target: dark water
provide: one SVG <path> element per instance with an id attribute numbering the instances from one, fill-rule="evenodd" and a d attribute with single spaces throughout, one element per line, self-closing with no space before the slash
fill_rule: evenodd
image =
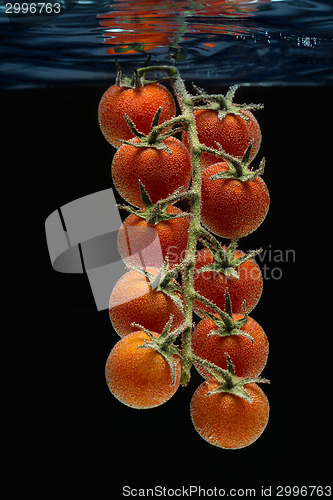
<path id="1" fill-rule="evenodd" d="M 16 14 L 4 1 L 0 5 L 1 50 L 0 83 L 2 88 L 38 87 L 48 85 L 92 85 L 108 83 L 114 77 L 114 60 L 115 54 L 125 67 L 135 68 L 145 61 L 147 54 L 151 54 L 154 62 L 177 64 L 183 77 L 228 85 L 233 83 L 283 85 L 330 85 L 333 79 L 333 2 L 329 0 L 264 0 L 156 1 L 115 0 L 111 2 L 87 1 L 58 2 L 59 14 L 45 12 L 29 14 L 22 12 L 30 2 L 21 4 L 20 14 Z"/>

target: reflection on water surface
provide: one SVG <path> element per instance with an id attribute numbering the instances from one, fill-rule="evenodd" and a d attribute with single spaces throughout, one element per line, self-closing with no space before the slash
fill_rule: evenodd
<path id="1" fill-rule="evenodd" d="M 63 2 L 67 6 L 60 15 L 14 19 L 5 14 L 5 4 L 0 4 L 0 21 L 1 61 L 0 85 L 4 88 L 35 87 L 49 85 L 92 85 L 109 83 L 115 75 L 114 62 L 115 55 L 130 70 L 145 62 L 148 53 L 152 55 L 154 62 L 177 65 L 184 78 L 215 84 L 222 82 L 226 85 L 237 83 L 250 84 L 270 84 L 327 85 L 333 82 L 333 4 L 332 0 L 172 0 L 116 0 L 112 2 L 87 0 L 78 2 Z"/>

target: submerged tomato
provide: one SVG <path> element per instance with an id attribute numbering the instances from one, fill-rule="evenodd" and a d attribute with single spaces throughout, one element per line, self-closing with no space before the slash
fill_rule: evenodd
<path id="1" fill-rule="evenodd" d="M 224 369 L 227 369 L 226 353 L 228 353 L 233 362 L 236 376 L 241 377 L 255 377 L 259 375 L 265 367 L 267 360 L 269 348 L 267 337 L 262 328 L 253 318 L 249 317 L 245 325 L 241 328 L 241 332 L 245 333 L 253 338 L 253 342 L 248 338 L 242 335 L 236 335 L 221 336 L 217 334 L 212 335 L 212 332 L 217 331 L 217 327 L 211 319 L 207 317 L 199 322 L 193 332 L 191 344 L 193 352 L 195 355 L 212 363 Z M 200 364 L 195 365 L 201 375 L 207 379 L 211 379 L 212 375 Z M 236 321 L 244 317 L 242 314 L 235 314 L 232 318 Z"/>
<path id="2" fill-rule="evenodd" d="M 174 300 L 164 293 L 151 288 L 149 280 L 139 272 L 134 270 L 130 270 L 121 277 L 116 284 L 111 294 L 109 306 L 109 313 L 112 324 L 117 333 L 122 337 L 138 329 L 131 323 L 136 323 L 148 329 L 161 334 L 170 317 L 173 314 L 173 319 L 172 328 L 179 327 L 183 320 L 183 316 L 176 304 Z M 157 275 L 157 269 L 147 268 L 151 273 Z"/>
<path id="3" fill-rule="evenodd" d="M 142 345 L 150 340 L 148 335 L 142 331 L 136 331 L 121 339 L 113 348 L 107 360 L 105 372 L 107 384 L 112 394 L 123 403 L 133 408 L 140 409 L 146 409 L 155 407 L 161 405 L 173 396 L 177 390 L 180 384 L 181 368 L 181 362 L 179 356 L 173 356 L 175 365 L 175 380 L 173 384 L 170 366 L 166 360 L 160 353 L 153 349 L 149 348 L 142 348 Z"/>
<path id="4" fill-rule="evenodd" d="M 162 110 L 159 120 L 159 124 L 175 116 L 176 111 L 174 99 L 166 87 L 160 84 L 153 84 L 147 84 L 138 89 L 115 85 L 111 86 L 103 95 L 99 104 L 98 111 L 98 118 L 100 127 L 103 134 L 107 141 L 113 146 L 118 148 L 122 145 L 121 140 L 127 140 L 132 139 L 133 135 L 124 117 L 126 115 L 131 119 L 138 131 L 148 135 L 154 117 L 160 106 Z"/>
<path id="5" fill-rule="evenodd" d="M 243 237 L 251 233 L 257 229 L 266 217 L 269 207 L 270 199 L 267 187 L 263 180 L 259 175 L 252 180 L 244 181 L 237 179 L 210 179 L 215 174 L 228 171 L 229 169 L 226 163 L 216 163 L 206 168 L 202 174 L 202 185 L 201 212 L 202 222 L 214 233 L 222 237 L 233 239 Z"/>
<path id="6" fill-rule="evenodd" d="M 130 214 L 124 221 L 118 234 L 118 247 L 120 255 L 125 261 L 127 265 L 132 265 L 142 267 L 147 266 L 161 268 L 167 255 L 171 268 L 180 262 L 185 258 L 185 254 L 188 242 L 188 233 L 190 220 L 187 216 L 158 222 L 156 225 L 149 225 L 146 219 L 140 217 L 134 214 Z M 165 212 L 169 214 L 179 214 L 183 211 L 173 206 L 169 206 Z"/>
<path id="7" fill-rule="evenodd" d="M 194 286 L 196 291 L 223 310 L 225 309 L 225 293 L 227 288 L 230 296 L 232 311 L 235 313 L 243 313 L 243 301 L 246 300 L 246 308 L 247 312 L 252 311 L 257 304 L 261 296 L 263 288 L 263 278 L 260 268 L 252 257 L 234 269 L 239 277 L 227 276 L 222 272 L 212 271 L 205 271 L 194 276 Z M 195 270 L 215 262 L 213 256 L 207 248 L 197 251 Z M 214 311 L 200 301 L 195 301 L 195 307 L 203 309 L 212 312 Z M 236 250 L 234 256 L 237 259 L 245 255 L 241 250 Z"/>
<path id="8" fill-rule="evenodd" d="M 237 449 L 245 447 L 257 440 L 264 430 L 267 424 L 269 417 L 269 404 L 266 396 L 256 383 L 246 384 L 244 388 L 252 399 L 252 403 L 236 395 L 225 392 L 216 393 L 211 395 L 207 394 L 219 386 L 218 382 L 212 381 L 202 383 L 195 392 L 192 398 L 190 407 L 192 421 L 195 428 L 202 438 L 211 444 L 221 448 L 232 449 Z"/>
<path id="9" fill-rule="evenodd" d="M 261 143 L 261 132 L 259 124 L 253 114 L 248 110 L 241 111 L 245 118 L 229 112 L 225 117 L 219 120 L 218 115 L 218 111 L 210 110 L 195 110 L 194 114 L 199 141 L 209 147 L 217 149 L 217 142 L 221 145 L 225 152 L 239 159 L 242 159 L 248 147 L 252 140 L 254 140 L 250 156 L 250 161 L 252 161 L 259 151 Z M 217 157 L 212 154 L 204 152 L 201 157 L 201 161 L 202 169 L 217 162 Z"/>
<path id="10" fill-rule="evenodd" d="M 190 183 L 192 175 L 191 158 L 189 152 L 180 140 L 174 137 L 169 137 L 162 142 L 171 151 L 169 152 L 151 147 L 136 147 L 129 144 L 123 144 L 118 150 L 113 158 L 112 167 L 112 174 L 114 185 L 122 197 L 130 203 L 141 208 L 145 208 L 141 196 L 139 180 L 143 185 L 153 204 L 160 200 L 166 198 L 179 188 L 183 191 L 187 189 Z M 139 144 L 139 139 L 135 138 L 130 140 L 134 144 Z"/>

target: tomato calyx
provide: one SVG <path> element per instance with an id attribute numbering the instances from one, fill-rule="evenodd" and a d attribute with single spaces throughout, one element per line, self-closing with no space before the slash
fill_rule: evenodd
<path id="1" fill-rule="evenodd" d="M 227 393 L 235 395 L 244 399 L 250 403 L 254 402 L 245 388 L 246 385 L 252 383 L 270 383 L 270 381 L 262 377 L 248 377 L 240 378 L 236 376 L 234 366 L 228 353 L 225 353 L 227 362 L 227 370 L 223 369 L 212 363 L 206 360 L 201 359 L 200 357 L 194 356 L 194 361 L 204 366 L 219 384 L 216 388 L 206 393 L 206 397 L 221 393 Z"/>
<path id="2" fill-rule="evenodd" d="M 231 114 L 237 115 L 246 121 L 250 121 L 246 114 L 242 113 L 243 110 L 254 110 L 263 108 L 263 104 L 235 104 L 233 101 L 234 97 L 239 85 L 234 85 L 230 87 L 226 95 L 220 94 L 209 94 L 199 87 L 193 84 L 192 84 L 198 95 L 192 97 L 192 101 L 194 105 L 194 109 L 212 110 L 217 112 L 219 121 L 221 121 L 226 115 Z"/>
<path id="3" fill-rule="evenodd" d="M 122 68 L 117 59 L 115 57 L 116 73 L 116 82 L 115 80 L 116 85 L 123 88 L 134 89 L 138 89 L 142 88 L 145 84 L 152 83 L 158 83 L 159 80 L 149 81 L 149 82 L 145 80 L 144 75 L 142 77 L 139 73 L 137 69 L 135 69 L 133 74 L 131 78 L 124 73 Z M 145 66 L 149 63 L 151 57 L 148 57 Z"/>
<path id="4" fill-rule="evenodd" d="M 143 133 L 138 130 L 132 120 L 126 114 L 124 117 L 134 137 L 138 138 L 137 142 L 122 140 L 119 142 L 138 148 L 152 148 L 161 150 L 171 155 L 172 155 L 172 151 L 170 149 L 164 142 L 168 137 L 172 136 L 185 129 L 183 124 L 187 123 L 185 118 L 181 115 L 175 117 L 160 124 L 159 123 L 159 119 L 162 111 L 162 107 L 159 107 L 155 114 L 151 124 L 149 135 Z"/>
<path id="5" fill-rule="evenodd" d="M 150 340 L 144 343 L 140 346 L 138 346 L 138 349 L 145 348 L 153 349 L 161 355 L 162 355 L 169 365 L 171 373 L 172 379 L 172 385 L 174 385 L 176 380 L 176 369 L 174 356 L 178 356 L 181 360 L 182 358 L 181 351 L 173 343 L 181 333 L 182 327 L 178 328 L 171 333 L 171 326 L 173 319 L 173 315 L 171 315 L 161 334 L 152 333 L 141 325 L 134 323 L 130 326 L 135 326 L 146 333 Z"/>
<path id="6" fill-rule="evenodd" d="M 118 87 L 125 88 L 129 88 L 133 89 L 134 88 L 138 89 L 142 87 L 143 83 L 138 74 L 136 70 L 135 70 L 133 75 L 131 79 L 123 72 L 122 68 L 117 59 L 115 59 L 116 71 L 116 78 L 115 83 Z"/>
<path id="7" fill-rule="evenodd" d="M 235 179 L 244 182 L 254 181 L 256 178 L 264 173 L 265 165 L 265 157 L 260 162 L 259 167 L 255 170 L 251 169 L 249 164 L 250 156 L 254 141 L 253 139 L 250 143 L 241 160 L 225 152 L 221 145 L 216 142 L 218 149 L 214 149 L 201 144 L 201 150 L 215 155 L 221 158 L 221 163 L 226 163 L 228 170 L 219 172 L 210 177 L 210 180 L 223 179 Z M 220 162 L 218 159 L 216 163 Z"/>
<path id="8" fill-rule="evenodd" d="M 159 223 L 159 222 L 163 222 L 177 218 L 189 217 L 191 215 L 187 212 L 183 212 L 172 214 L 167 212 L 168 207 L 172 204 L 172 200 L 176 201 L 180 198 L 183 198 L 183 193 L 179 198 L 180 189 L 178 189 L 169 197 L 163 200 L 159 200 L 156 204 L 153 204 L 143 184 L 139 181 L 139 186 L 142 200 L 144 204 L 145 208 L 137 210 L 127 205 L 117 204 L 118 208 L 126 210 L 140 218 L 145 219 L 149 225 L 153 226 Z"/>
<path id="9" fill-rule="evenodd" d="M 242 329 L 246 324 L 248 320 L 248 313 L 247 315 L 245 300 L 243 303 L 244 317 L 237 320 L 234 320 L 232 313 L 231 303 L 230 296 L 226 288 L 225 295 L 225 311 L 223 311 L 216 306 L 213 307 L 217 314 L 212 314 L 207 311 L 199 309 L 196 311 L 202 316 L 207 317 L 214 323 L 217 328 L 214 328 L 209 332 L 208 337 L 216 335 L 216 336 L 223 337 L 238 335 L 244 336 L 254 343 L 254 338 Z"/>
<path id="10" fill-rule="evenodd" d="M 203 266 L 195 271 L 195 275 L 204 272 L 218 272 L 222 273 L 227 277 L 231 277 L 239 279 L 239 275 L 236 269 L 241 265 L 261 252 L 262 248 L 256 250 L 252 250 L 240 257 L 234 258 L 238 243 L 238 239 L 233 239 L 227 248 L 223 247 L 218 240 L 203 228 L 203 234 L 207 239 L 200 238 L 200 242 L 203 243 L 210 252 L 214 260 L 214 263 Z"/>
<path id="11" fill-rule="evenodd" d="M 170 297 L 175 303 L 182 314 L 184 313 L 184 308 L 183 303 L 181 297 L 183 293 L 182 287 L 177 283 L 175 279 L 178 273 L 180 265 L 175 266 L 170 269 L 169 265 L 168 256 L 166 256 L 165 260 L 162 267 L 156 275 L 150 272 L 145 269 L 141 268 L 131 265 L 128 267 L 142 274 L 146 278 L 148 282 L 150 287 L 157 292 L 161 292 Z"/>

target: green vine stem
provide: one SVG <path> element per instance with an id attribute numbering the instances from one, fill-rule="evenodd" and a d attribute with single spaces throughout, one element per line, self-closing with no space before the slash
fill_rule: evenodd
<path id="1" fill-rule="evenodd" d="M 214 311 L 221 316 L 230 328 L 232 319 L 216 306 L 196 292 L 194 288 L 195 262 L 198 241 L 203 237 L 206 246 L 212 245 L 222 252 L 221 246 L 215 238 L 201 223 L 201 156 L 203 152 L 213 153 L 227 163 L 229 168 L 228 172 L 223 173 L 223 177 L 237 178 L 242 181 L 252 180 L 264 171 L 264 158 L 256 171 L 249 168 L 249 160 L 253 142 L 250 143 L 242 159 L 238 159 L 226 153 L 220 144 L 216 144 L 218 149 L 210 148 L 200 143 L 197 133 L 194 115 L 194 109 L 200 108 L 199 102 L 208 98 L 205 92 L 200 89 L 196 88 L 199 95 L 194 96 L 187 92 L 184 82 L 175 67 L 164 65 L 149 66 L 147 62 L 147 65 L 136 70 L 136 77 L 143 83 L 151 83 L 161 81 L 165 79 L 146 80 L 146 72 L 163 72 L 167 74 L 172 86 L 180 107 L 180 114 L 163 123 L 158 124 L 159 110 L 153 122 L 149 135 L 145 138 L 139 138 L 146 147 L 163 147 L 160 142 L 164 138 L 181 130 L 186 129 L 192 161 L 192 185 L 185 193 L 176 192 L 165 200 L 160 200 L 153 209 L 157 214 L 169 203 L 173 203 L 184 198 L 189 198 L 191 205 L 188 245 L 185 258 L 180 266 L 183 276 L 183 294 L 184 320 L 180 332 L 182 343 L 182 368 L 181 385 L 186 386 L 190 379 L 191 368 L 195 359 L 191 347 L 191 341 L 193 322 L 193 301 L 199 299 L 204 303 L 212 307 Z M 231 87 L 226 96 L 214 95 L 209 97 L 209 106 L 213 108 L 217 106 L 220 114 L 224 116 L 228 111 L 238 114 L 244 109 L 257 109 L 262 105 L 236 105 L 232 102 L 237 86 Z M 230 248 L 234 249 L 237 241 L 230 243 Z M 230 271 L 233 275 L 237 275 L 233 267 Z M 252 254 L 254 255 L 260 251 L 260 249 Z M 252 255 L 247 255 L 247 259 Z"/>
<path id="2" fill-rule="evenodd" d="M 183 263 L 183 285 L 184 307 L 184 327 L 182 335 L 182 350 L 183 368 L 181 382 L 183 386 L 187 385 L 190 378 L 190 372 L 193 361 L 193 355 L 191 347 L 191 340 L 193 316 L 193 304 L 196 294 L 193 283 L 194 272 L 197 243 L 202 233 L 202 229 L 200 221 L 201 193 L 201 170 L 200 159 L 202 151 L 202 147 L 198 139 L 193 112 L 193 100 L 191 95 L 187 91 L 185 85 L 176 68 L 162 65 L 163 66 L 150 66 L 138 69 L 138 73 L 140 76 L 148 71 L 163 71 L 167 73 L 171 79 L 174 91 L 178 100 L 181 112 L 181 120 L 186 128 L 191 152 L 192 162 L 191 210 L 191 216 L 189 230 L 189 237 L 188 246 L 185 259 Z"/>

